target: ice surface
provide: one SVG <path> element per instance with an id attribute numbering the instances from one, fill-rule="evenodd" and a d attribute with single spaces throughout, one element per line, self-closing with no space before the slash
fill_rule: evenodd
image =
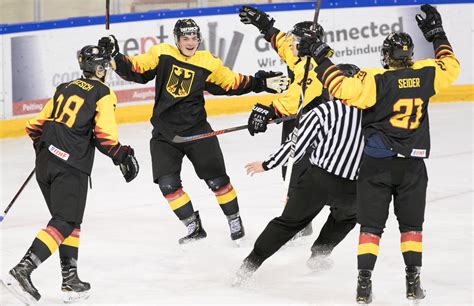
<path id="1" fill-rule="evenodd" d="M 231 180 L 238 193 L 241 213 L 247 234 L 239 249 L 230 241 L 228 225 L 212 193 L 196 176 L 189 161 L 184 162 L 182 174 L 184 188 L 200 213 L 209 238 L 183 249 L 176 242 L 187 230 L 171 211 L 151 177 L 151 165 L 148 146 L 151 129 L 149 123 L 120 125 L 119 132 L 121 141 L 134 147 L 141 169 L 138 179 L 129 184 L 125 183 L 118 168 L 106 157 L 97 152 L 92 178 L 93 188 L 89 192 L 85 218 L 82 228 L 79 267 L 79 276 L 93 286 L 93 295 L 84 303 L 105 305 L 130 304 L 269 304 L 353 305 L 355 296 L 358 227 L 333 252 L 334 265 L 331 270 L 318 273 L 309 270 L 305 263 L 310 254 L 309 249 L 328 213 L 327 208 L 312 222 L 315 232 L 310 238 L 297 241 L 281 249 L 262 266 L 248 288 L 231 288 L 230 283 L 243 258 L 248 255 L 256 238 L 270 220 L 282 212 L 282 183 L 279 169 L 251 177 L 245 176 L 244 163 L 262 159 L 278 147 L 281 126 L 269 126 L 268 132 L 251 138 L 245 130 L 219 136 Z M 429 182 L 424 230 L 422 281 L 428 296 L 420 305 L 472 305 L 473 301 L 473 228 L 473 103 L 444 104 L 430 104 L 432 156 L 427 162 Z M 37 183 L 33 179 L 18 199 L 0 227 L 1 251 L 0 273 L 2 277 L 23 256 L 36 234 L 49 221 L 49 215 Z M 410 305 L 404 296 L 405 286 L 403 260 L 400 252 L 398 227 L 392 208 L 386 231 L 381 240 L 379 256 L 373 278 L 374 305 Z M 30 139 L 25 138 L 1 140 L 1 208 L 6 207 L 34 166 L 34 156 Z M 61 304 L 59 256 L 55 254 L 32 274 L 32 279 L 42 295 L 41 304 Z M 209 118 L 215 129 L 245 124 L 248 116 L 243 114 Z M 0 305 L 20 304 L 7 292 L 1 291 Z"/>

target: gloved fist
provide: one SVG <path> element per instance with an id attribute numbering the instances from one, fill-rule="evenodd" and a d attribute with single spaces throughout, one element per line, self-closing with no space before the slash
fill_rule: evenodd
<path id="1" fill-rule="evenodd" d="M 114 163 L 119 166 L 122 173 L 127 183 L 133 180 L 138 174 L 139 170 L 139 166 L 137 161 L 134 155 L 134 149 L 129 146 L 122 146 L 118 154 L 116 159 L 114 159 Z"/>
<path id="2" fill-rule="evenodd" d="M 252 111 L 249 117 L 248 122 L 248 129 L 249 133 L 253 136 L 257 133 L 264 132 L 267 130 L 267 125 L 270 119 L 272 119 L 276 117 L 273 107 L 257 103 L 253 106 Z"/>
<path id="3" fill-rule="evenodd" d="M 245 24 L 251 24 L 257 27 L 262 34 L 264 34 L 271 28 L 272 28 L 275 21 L 274 19 L 264 12 L 249 6 L 243 6 L 239 11 L 240 21 Z"/>
<path id="4" fill-rule="evenodd" d="M 352 64 L 340 64 L 336 65 L 336 68 L 342 72 L 344 76 L 348 77 L 352 77 L 356 75 L 360 70 L 361 69 L 357 66 Z"/>
<path id="5" fill-rule="evenodd" d="M 110 35 L 107 37 L 102 37 L 98 42 L 98 46 L 103 47 L 107 53 L 111 55 L 109 56 L 113 59 L 119 52 L 119 47 L 118 42 L 114 35 Z"/>
<path id="6" fill-rule="evenodd" d="M 427 41 L 432 42 L 436 38 L 445 38 L 446 35 L 442 26 L 441 16 L 435 7 L 427 4 L 421 6 L 421 10 L 427 15 L 424 19 L 419 13 L 415 17 L 419 27 L 421 30 Z"/>
<path id="7" fill-rule="evenodd" d="M 288 89 L 289 82 L 288 77 L 284 76 L 282 72 L 278 72 L 258 70 L 255 74 L 255 78 L 257 82 L 257 86 L 256 92 L 265 91 L 271 93 L 281 93 Z"/>
<path id="8" fill-rule="evenodd" d="M 315 36 L 311 37 L 304 36 L 300 41 L 297 46 L 298 52 L 298 56 L 302 57 L 307 56 L 311 56 L 315 60 L 318 65 L 322 63 L 325 59 L 331 57 L 334 52 L 329 45 L 322 41 L 319 37 Z"/>

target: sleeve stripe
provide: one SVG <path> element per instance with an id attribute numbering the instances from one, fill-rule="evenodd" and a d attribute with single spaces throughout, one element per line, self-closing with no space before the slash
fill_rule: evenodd
<path id="1" fill-rule="evenodd" d="M 331 84 L 330 88 L 328 88 L 330 94 L 331 94 L 338 91 L 338 90 L 342 84 L 342 80 L 343 82 L 344 77 L 340 77 L 337 82 L 333 82 L 333 84 Z"/>
<path id="2" fill-rule="evenodd" d="M 437 47 L 435 51 L 436 54 L 440 49 L 447 49 L 453 51 L 450 45 L 441 45 Z"/>
<path id="3" fill-rule="evenodd" d="M 329 74 L 326 80 L 324 80 L 324 86 L 327 88 L 329 88 L 331 84 L 334 80 L 339 79 L 341 77 L 343 78 L 342 72 L 338 70 L 335 71 Z"/>
<path id="4" fill-rule="evenodd" d="M 326 71 L 325 70 L 321 79 L 324 83 L 328 75 L 332 73 L 333 72 L 335 71 L 333 70 L 337 70 L 336 66 L 334 65 L 330 66 Z"/>

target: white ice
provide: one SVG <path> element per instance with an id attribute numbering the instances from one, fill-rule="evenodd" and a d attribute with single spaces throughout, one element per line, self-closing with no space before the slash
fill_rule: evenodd
<path id="1" fill-rule="evenodd" d="M 151 165 L 148 146 L 151 129 L 150 123 L 120 125 L 119 132 L 121 142 L 134 146 L 141 168 L 138 178 L 130 184 L 125 183 L 118 168 L 107 158 L 97 152 L 81 236 L 79 274 L 82 279 L 91 283 L 94 292 L 86 304 L 114 305 L 167 304 L 268 304 L 354 305 L 358 227 L 332 252 L 335 264 L 331 270 L 317 274 L 307 269 L 305 262 L 310 253 L 309 249 L 328 213 L 327 208 L 312 222 L 316 232 L 309 238 L 297 241 L 284 247 L 265 262 L 248 288 L 232 288 L 230 284 L 241 262 L 250 252 L 255 240 L 269 221 L 282 212 L 282 182 L 279 169 L 251 177 L 245 175 L 244 166 L 247 162 L 262 159 L 278 147 L 281 126 L 269 126 L 268 132 L 251 138 L 245 130 L 219 136 L 231 180 L 237 191 L 247 235 L 239 249 L 231 242 L 227 223 L 212 193 L 196 176 L 189 161 L 184 162 L 182 174 L 184 189 L 189 193 L 195 208 L 199 210 L 209 237 L 183 250 L 176 241 L 185 234 L 185 228 L 172 212 L 151 177 Z M 430 177 L 424 228 L 422 281 L 428 296 L 419 305 L 473 305 L 473 213 L 473 103 L 443 103 L 430 105 L 432 156 L 426 163 Z M 37 233 L 49 221 L 49 215 L 36 181 L 31 180 L 1 225 L 1 278 L 22 257 Z M 405 298 L 404 267 L 400 251 L 398 226 L 392 209 L 385 233 L 381 240 L 379 256 L 373 278 L 374 305 L 411 305 Z M 24 138 L 1 140 L 1 207 L 8 204 L 34 166 L 34 156 L 30 139 Z M 32 274 L 32 280 L 43 296 L 40 304 L 61 304 L 60 293 L 61 280 L 58 255 L 54 254 Z M 247 115 L 241 114 L 210 118 L 213 128 L 219 129 L 247 123 Z M 2 288 L 0 305 L 20 304 Z"/>

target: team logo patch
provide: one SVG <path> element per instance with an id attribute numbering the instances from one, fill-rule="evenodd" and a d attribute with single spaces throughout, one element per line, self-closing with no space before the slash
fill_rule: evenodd
<path id="1" fill-rule="evenodd" d="M 174 97 L 177 98 L 184 97 L 188 95 L 192 86 L 193 81 L 195 73 L 194 71 L 173 65 L 172 67 L 172 71 L 169 78 L 168 82 L 166 86 L 166 90 Z"/>
<path id="2" fill-rule="evenodd" d="M 51 144 L 48 148 L 51 153 L 56 156 L 66 161 L 67 161 L 70 155 L 70 154 L 67 153 L 59 149 L 52 145 Z"/>
<path id="3" fill-rule="evenodd" d="M 356 75 L 356 78 L 360 79 L 362 81 L 364 80 L 367 74 L 367 73 L 363 71 L 359 71 Z"/>
<path id="4" fill-rule="evenodd" d="M 413 157 L 417 157 L 422 158 L 426 157 L 426 150 L 424 149 L 412 149 L 411 156 Z"/>

